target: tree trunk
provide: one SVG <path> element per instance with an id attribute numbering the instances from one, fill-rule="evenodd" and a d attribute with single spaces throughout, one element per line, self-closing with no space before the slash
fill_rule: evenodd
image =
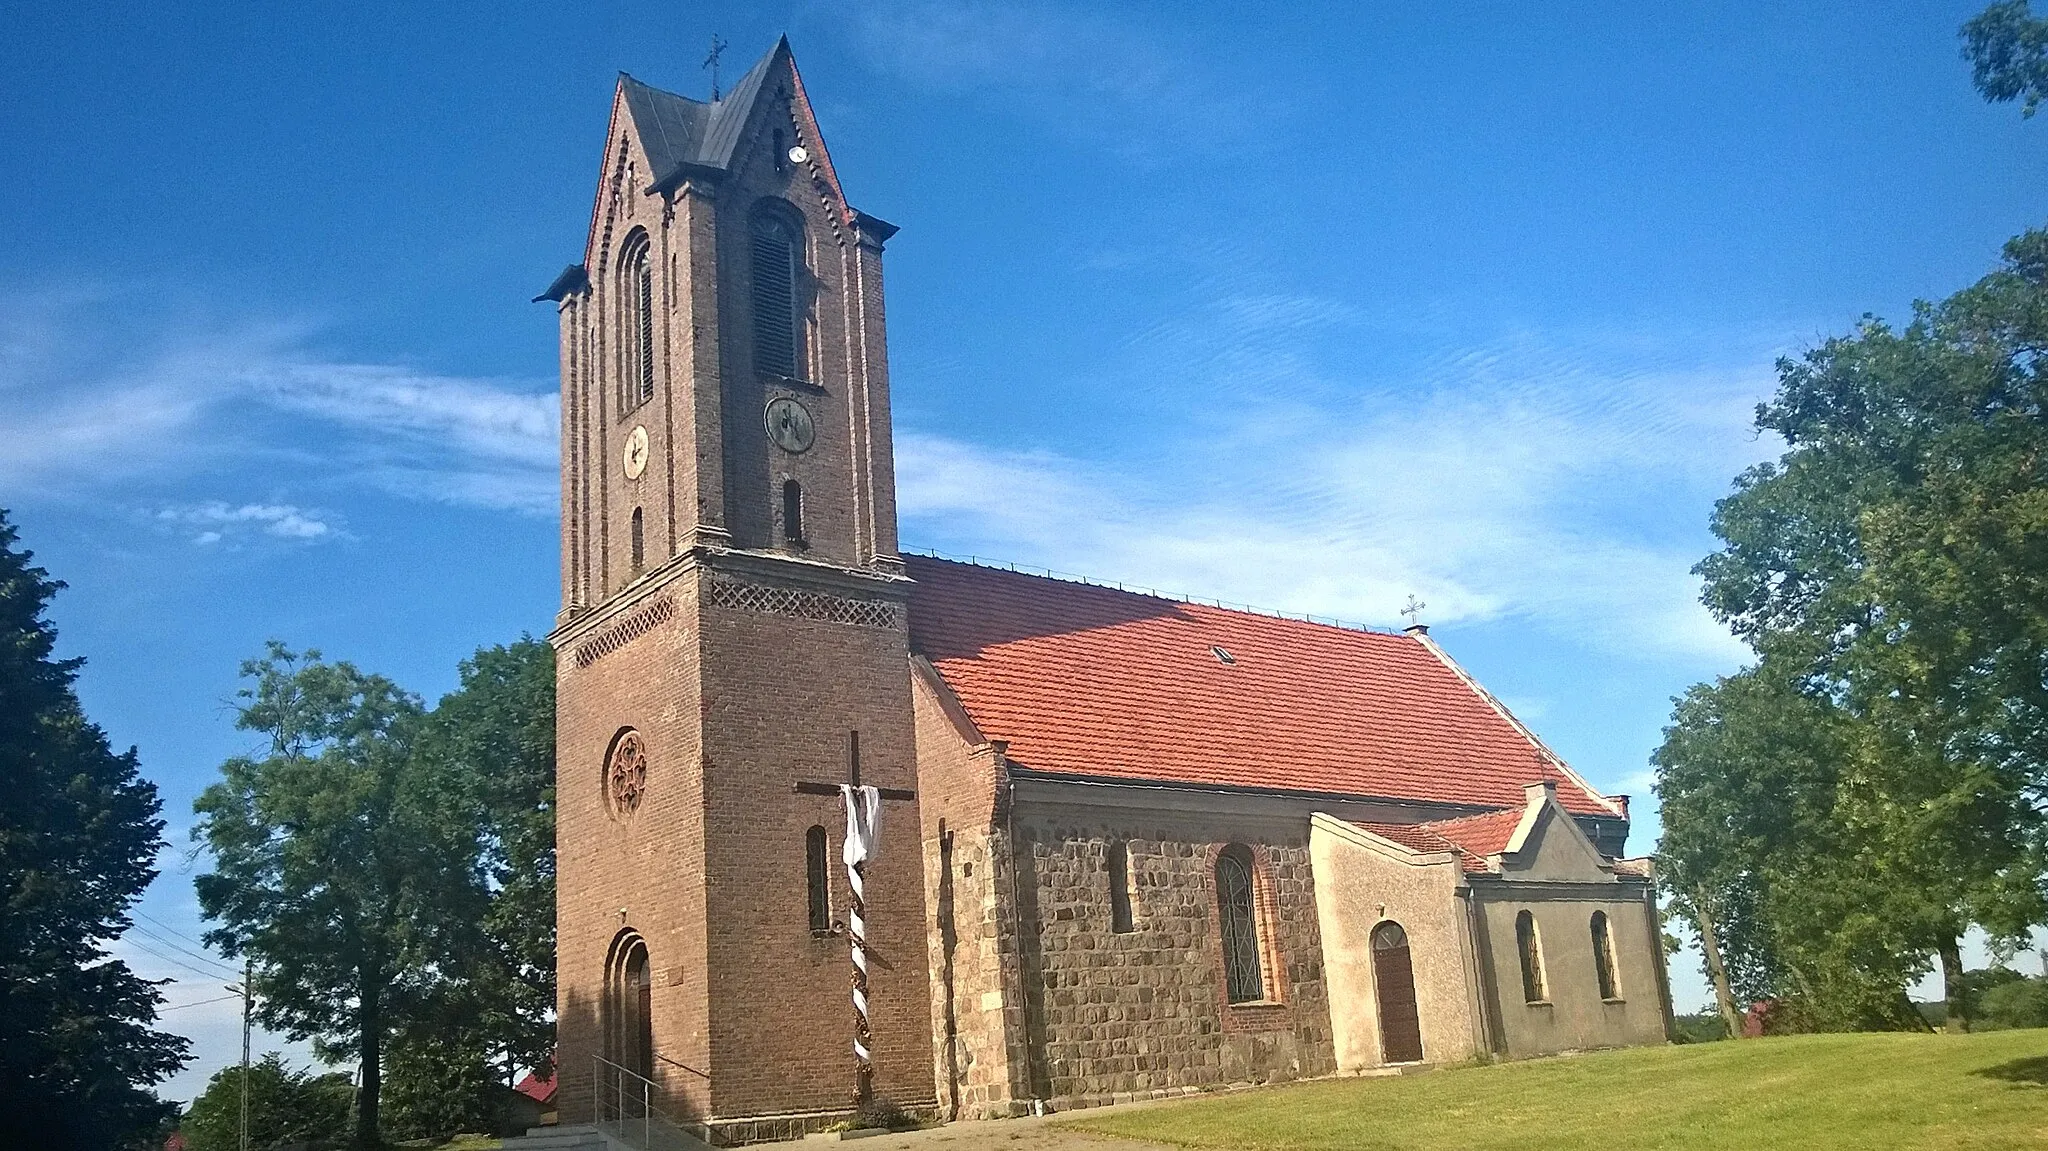
<path id="1" fill-rule="evenodd" d="M 1720 951 L 1717 934 L 1703 892 L 1695 892 L 1692 901 L 1695 923 L 1699 935 L 1708 975 L 1716 997 L 1717 1005 L 1730 1038 L 1739 1039 L 1744 1036 L 1742 1015 L 1734 999 Z"/>
<path id="2" fill-rule="evenodd" d="M 1963 1033 L 1969 1030 L 1968 1008 L 1963 983 L 1964 969 L 1959 947 L 1959 937 L 1945 934 L 1938 947 L 1944 982 L 1945 1016 L 1943 1030 L 1953 1033 Z"/>
<path id="3" fill-rule="evenodd" d="M 379 992 L 365 987 L 360 998 L 359 1081 L 357 1115 L 353 1142 L 355 1147 L 368 1151 L 381 1145 L 379 1136 L 382 1032 L 381 1005 Z"/>

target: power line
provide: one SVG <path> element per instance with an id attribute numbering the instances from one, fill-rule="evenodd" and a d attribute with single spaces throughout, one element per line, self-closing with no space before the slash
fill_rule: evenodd
<path id="1" fill-rule="evenodd" d="M 132 930 L 181 955 L 221 969 L 223 978 L 231 978 L 234 973 L 232 968 L 210 956 L 182 946 L 138 924 L 130 925 Z"/>
<path id="2" fill-rule="evenodd" d="M 189 1003 L 165 1006 L 158 1009 L 159 1014 L 166 1012 L 233 1000 L 242 998 L 238 993 Z"/>
<path id="3" fill-rule="evenodd" d="M 155 950 L 134 939 L 124 937 L 123 942 L 143 953 L 203 977 L 209 981 L 225 977 L 218 973 L 202 969 L 192 964 Z"/>
<path id="4" fill-rule="evenodd" d="M 197 947 L 203 948 L 207 946 L 204 942 L 148 914 L 136 911 L 136 917 L 148 922 L 157 928 Z"/>

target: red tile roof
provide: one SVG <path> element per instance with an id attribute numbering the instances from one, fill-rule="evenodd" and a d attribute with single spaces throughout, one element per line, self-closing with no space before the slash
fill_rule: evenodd
<path id="1" fill-rule="evenodd" d="M 1358 822 L 1354 825 L 1413 851 L 1422 853 L 1451 852 L 1457 854 L 1462 870 L 1468 872 L 1483 872 L 1488 870 L 1485 857 L 1474 854 L 1431 830 L 1431 824 L 1391 824 Z"/>
<path id="2" fill-rule="evenodd" d="M 912 555 L 911 644 L 931 661 L 986 738 L 1008 741 L 1008 758 L 1022 769 L 1043 773 L 1247 787 L 1511 808 L 1518 819 L 1527 782 L 1554 780 L 1567 811 L 1614 815 L 1616 810 L 1556 763 L 1417 637 L 1342 628 L 1176 601 L 1076 582 Z"/>
<path id="3" fill-rule="evenodd" d="M 543 1104 L 552 1102 L 556 1089 L 556 1077 L 552 1072 L 544 1078 L 529 1070 L 512 1089 Z"/>

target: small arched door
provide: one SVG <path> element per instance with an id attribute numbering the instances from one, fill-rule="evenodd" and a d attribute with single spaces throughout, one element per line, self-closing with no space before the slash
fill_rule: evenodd
<path id="1" fill-rule="evenodd" d="M 605 1026 L 606 1059 L 645 1080 L 653 1077 L 652 1009 L 651 999 L 652 979 L 645 941 L 636 934 L 627 934 L 617 942 L 608 981 Z"/>
<path id="2" fill-rule="evenodd" d="M 1420 1062 L 1423 1058 L 1417 1002 L 1409 944 L 1404 930 L 1397 922 L 1385 921 L 1375 928 L 1371 936 L 1372 959 L 1384 1061 L 1389 1064 Z"/>

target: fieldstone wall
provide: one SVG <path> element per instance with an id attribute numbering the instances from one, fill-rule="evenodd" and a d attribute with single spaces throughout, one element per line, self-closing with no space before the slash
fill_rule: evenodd
<path id="1" fill-rule="evenodd" d="M 1054 810 L 1018 812 L 1014 824 L 1028 1091 L 1057 1109 L 1119 1102 L 1229 1083 L 1282 1081 L 1335 1070 L 1305 825 L 1248 826 L 1228 816 Z M 1214 877 L 1216 854 L 1232 841 L 1254 849 L 1265 1000 L 1247 1005 L 1226 1003 Z M 1128 932 L 1113 931 L 1108 854 L 1117 843 L 1129 852 L 1132 924 Z"/>

